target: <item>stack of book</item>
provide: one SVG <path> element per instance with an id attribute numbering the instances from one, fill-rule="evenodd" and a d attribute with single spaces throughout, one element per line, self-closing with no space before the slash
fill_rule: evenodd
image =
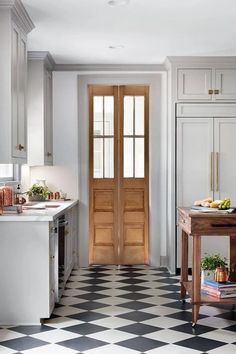
<path id="1" fill-rule="evenodd" d="M 201 289 L 202 293 L 207 295 L 219 298 L 225 298 L 236 297 L 236 282 L 229 282 L 229 281 L 222 283 L 217 282 L 213 280 L 205 280 L 203 284 L 201 285 Z"/>

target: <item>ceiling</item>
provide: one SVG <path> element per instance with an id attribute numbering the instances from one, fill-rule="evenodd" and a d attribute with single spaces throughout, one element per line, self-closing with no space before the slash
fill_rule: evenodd
<path id="1" fill-rule="evenodd" d="M 105 0 L 21 0 L 35 25 L 35 29 L 29 35 L 29 50 L 49 51 L 57 64 L 155 64 L 162 63 L 166 56 L 230 56 L 236 55 L 236 0 L 129 0 L 128 4 L 123 6 L 109 6 Z M 123 46 L 122 48 L 112 49 L 108 46 Z"/>

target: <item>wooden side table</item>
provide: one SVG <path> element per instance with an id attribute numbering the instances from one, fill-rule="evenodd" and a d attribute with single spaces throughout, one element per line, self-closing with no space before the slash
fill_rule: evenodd
<path id="1" fill-rule="evenodd" d="M 198 318 L 200 306 L 201 304 L 212 303 L 236 304 L 236 297 L 232 298 L 220 299 L 204 294 L 201 294 L 201 282 L 200 275 L 201 269 L 200 265 L 201 259 L 201 235 L 212 237 L 223 236 L 230 236 L 230 264 L 236 263 L 236 214 L 210 213 L 202 213 L 198 211 L 193 211 L 189 208 L 178 208 L 178 225 L 182 230 L 181 272 L 181 299 L 184 300 L 186 295 L 186 291 L 188 292 L 191 298 L 192 308 L 192 326 L 196 325 Z M 190 236 L 193 240 L 192 245 L 192 281 L 188 281 L 188 240 Z"/>

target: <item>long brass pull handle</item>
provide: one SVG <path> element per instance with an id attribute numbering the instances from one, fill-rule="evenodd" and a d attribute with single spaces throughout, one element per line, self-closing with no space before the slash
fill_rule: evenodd
<path id="1" fill-rule="evenodd" d="M 219 189 L 219 152 L 216 152 L 216 190 L 218 193 Z"/>
<path id="2" fill-rule="evenodd" d="M 211 152 L 210 165 L 210 191 L 213 191 L 213 165 L 214 161 L 213 156 L 213 152 Z"/>

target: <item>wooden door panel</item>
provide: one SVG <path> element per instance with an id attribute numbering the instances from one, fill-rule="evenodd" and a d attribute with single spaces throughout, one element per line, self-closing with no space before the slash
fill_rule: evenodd
<path id="1" fill-rule="evenodd" d="M 124 227 L 124 245 L 126 246 L 137 245 L 141 246 L 140 245 L 144 246 L 144 224 L 126 224 Z"/>
<path id="2" fill-rule="evenodd" d="M 94 193 L 94 212 L 101 211 L 113 211 L 114 213 L 114 193 L 113 191 L 101 190 L 99 191 L 95 190 Z"/>
<path id="3" fill-rule="evenodd" d="M 144 260 L 145 249 L 144 246 L 138 246 L 130 245 L 132 246 L 127 246 L 123 248 L 123 253 L 122 260 L 123 264 L 141 264 L 145 263 Z"/>
<path id="4" fill-rule="evenodd" d="M 124 195 L 124 211 L 144 211 L 144 190 L 132 190 L 134 191 L 129 190 L 125 190 L 123 191 Z"/>

